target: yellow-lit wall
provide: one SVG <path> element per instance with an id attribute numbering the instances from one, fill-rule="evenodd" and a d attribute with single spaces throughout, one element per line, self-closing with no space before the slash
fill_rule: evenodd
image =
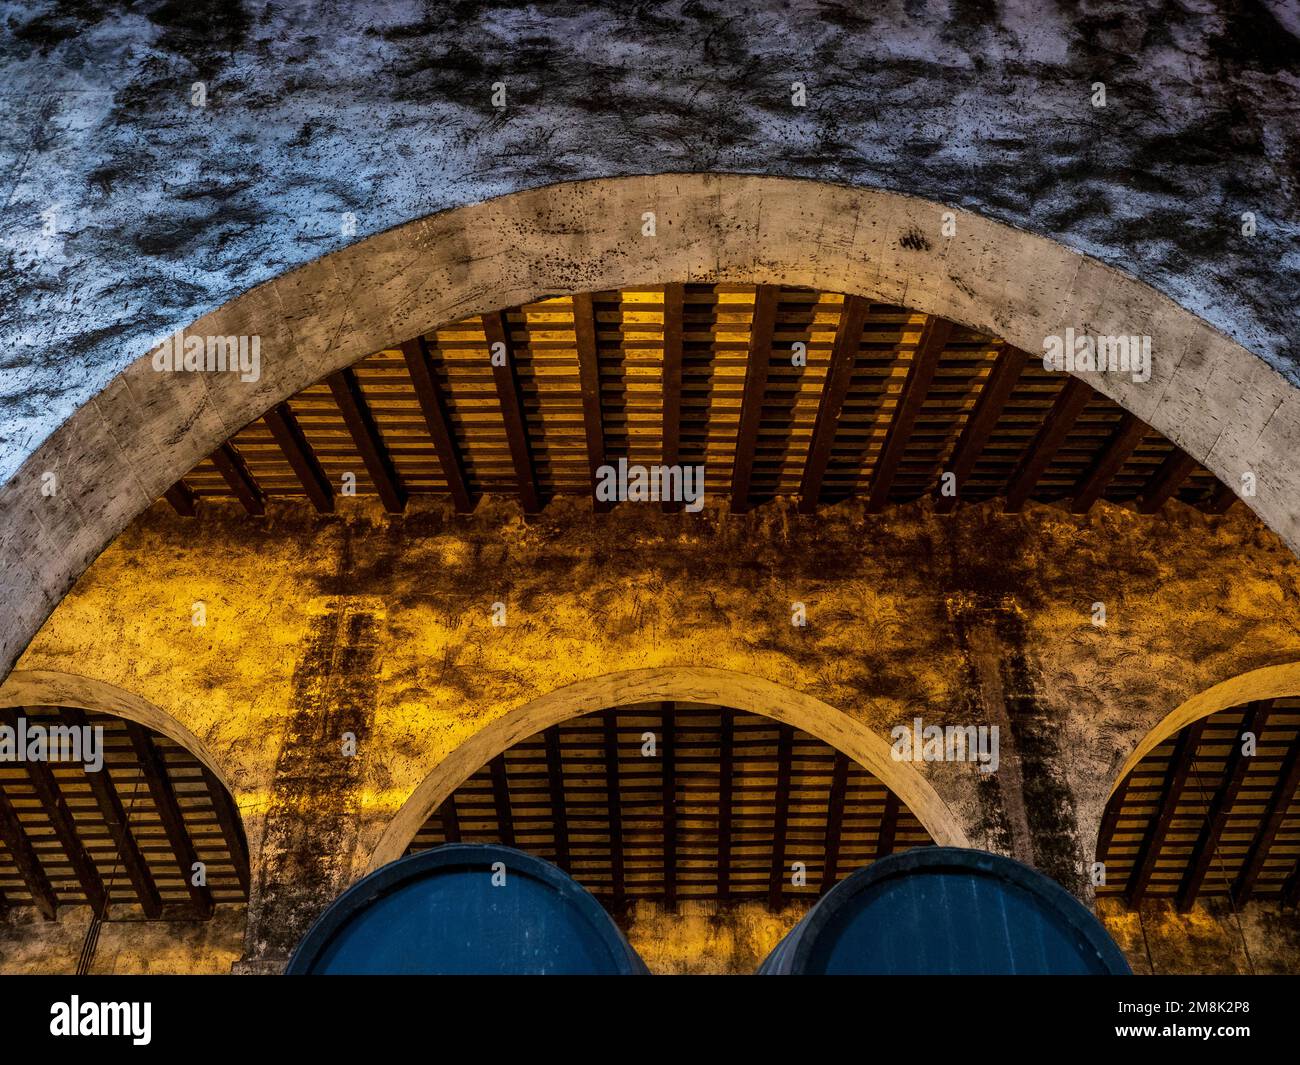
<path id="1" fill-rule="evenodd" d="M 423 501 L 395 520 L 368 502 L 346 501 L 342 515 L 317 517 L 300 504 L 273 504 L 266 519 L 250 519 L 232 505 L 205 503 L 194 521 L 156 505 L 94 563 L 30 646 L 17 668 L 83 674 L 120 686 L 164 708 L 207 744 L 237 796 L 254 856 L 249 958 L 280 958 L 314 913 L 363 871 L 385 825 L 425 776 L 466 738 L 514 707 L 574 681 L 641 666 L 708 665 L 757 676 L 813 695 L 886 737 L 891 726 L 913 720 L 1001 723 L 1004 764 L 994 787 L 967 765 L 918 765 L 975 844 L 1028 860 L 1079 891 L 1108 791 L 1124 759 L 1158 720 L 1197 691 L 1251 669 L 1300 659 L 1300 562 L 1242 508 L 1214 520 L 1176 503 L 1157 519 L 1103 504 L 1085 518 L 1037 504 L 1018 516 L 975 507 L 944 519 L 919 506 L 871 516 L 849 503 L 806 519 L 780 503 L 741 517 L 710 510 L 695 518 L 627 504 L 595 519 L 580 500 L 561 500 L 527 523 L 512 503 L 488 500 L 467 518 Z M 722 934 L 735 958 L 753 955 L 743 923 L 690 936 L 701 948 Z M 653 950 L 666 968 L 708 967 L 666 942 Z M 358 754 L 344 763 L 344 731 L 357 732 Z M 795 602 L 807 604 L 807 626 L 790 624 Z M 1092 625 L 1093 603 L 1106 603 L 1106 627 Z M 506 603 L 506 626 L 492 626 L 492 605 Z M 203 603 L 205 625 L 193 625 L 196 603 Z"/>

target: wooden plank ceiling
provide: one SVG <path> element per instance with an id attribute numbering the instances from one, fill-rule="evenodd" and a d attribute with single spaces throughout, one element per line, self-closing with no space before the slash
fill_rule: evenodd
<path id="1" fill-rule="evenodd" d="M 933 843 L 925 828 L 873 775 L 827 744 L 797 729 L 760 716 L 711 705 L 656 703 L 588 714 L 553 727 L 514 746 L 479 770 L 434 812 L 408 847 L 408 854 L 449 842 L 499 842 L 533 853 L 564 868 L 616 913 L 633 900 L 654 900 L 672 907 L 678 900 L 760 900 L 775 908 L 799 898 L 814 899 L 840 878 L 886 854 Z M 796 861 L 804 864 L 806 883 L 795 887 L 791 878 Z M 654 754 L 646 753 L 647 735 L 654 736 Z"/>
<path id="2" fill-rule="evenodd" d="M 209 918 L 217 906 L 247 902 L 249 882 L 248 850 L 236 808 L 226 789 L 191 753 L 168 738 L 135 723 L 81 709 L 41 707 L 20 711 L 0 710 L 0 724 L 16 728 L 18 715 L 25 716 L 30 724 L 103 727 L 104 766 L 96 773 L 79 762 L 0 762 L 0 912 L 10 907 L 35 907 L 47 919 L 56 919 L 63 907 L 89 905 L 103 918 L 113 906 L 137 906 L 150 918 Z M 191 870 L 195 861 L 205 863 L 206 886 L 192 884 Z"/>
<path id="3" fill-rule="evenodd" d="M 1220 897 L 1239 905 L 1251 899 L 1276 900 L 1292 907 L 1300 903 L 1300 837 L 1300 698 L 1287 698 L 1244 705 L 1216 713 L 1176 733 L 1144 758 L 1114 793 L 1103 820 L 1097 854 L 1105 865 L 1106 882 L 1097 895 L 1121 897 L 1131 905 L 1145 898 L 1173 899 L 1181 911 L 1189 911 L 1197 898 Z M 1246 756 L 1242 740 L 1246 732 L 1256 737 L 1256 753 Z"/>
<path id="4" fill-rule="evenodd" d="M 395 513 L 414 495 L 442 495 L 467 511 L 482 494 L 513 494 L 530 513 L 558 494 L 593 494 L 593 469 L 604 463 L 705 465 L 707 499 L 726 498 L 739 511 L 779 496 L 798 497 L 804 510 L 852 497 L 866 498 L 872 510 L 934 494 L 941 511 L 955 503 L 936 494 L 941 472 L 955 471 L 962 503 L 1002 497 L 1011 510 L 1030 500 L 1070 500 L 1082 512 L 1098 500 L 1135 501 L 1149 513 L 1173 497 L 1214 512 L 1228 508 L 1236 496 L 1174 445 L 1076 378 L 1043 370 L 1040 360 L 990 337 L 899 307 L 798 288 L 681 284 L 555 298 L 459 322 L 375 354 L 305 390 L 243 429 L 165 495 L 179 512 L 190 515 L 201 498 L 238 499 L 250 513 L 262 513 L 268 498 L 297 497 L 327 512 L 350 477 L 358 495 L 376 495 Z M 807 367 L 791 365 L 795 345 L 806 345 Z M 492 345 L 507 355 L 505 366 L 492 366 Z"/>

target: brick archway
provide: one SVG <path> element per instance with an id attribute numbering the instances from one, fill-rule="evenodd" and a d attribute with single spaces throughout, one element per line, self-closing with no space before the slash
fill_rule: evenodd
<path id="1" fill-rule="evenodd" d="M 469 314 L 486 312 L 540 297 L 659 280 L 712 280 L 809 286 L 898 303 L 999 335 L 1030 352 L 1067 327 L 1098 334 L 1146 334 L 1153 337 L 1152 377 L 1141 385 L 1123 374 L 1078 374 L 1235 487 L 1245 472 L 1255 474 L 1258 493 L 1246 502 L 1293 548 L 1300 546 L 1300 518 L 1291 503 L 1300 489 L 1300 467 L 1287 457 L 1300 452 L 1300 402 L 1295 389 L 1261 360 L 1152 288 L 1061 245 L 966 212 L 954 212 L 955 235 L 935 238 L 945 205 L 889 192 L 773 177 L 669 174 L 551 185 L 421 219 L 360 242 L 256 288 L 187 327 L 192 335 L 261 337 L 261 376 L 253 383 L 229 373 L 160 373 L 146 352 L 50 436 L 0 491 L 0 573 L 7 610 L 0 627 L 0 670 L 6 672 L 78 576 L 118 533 L 224 439 L 295 392 L 395 341 Z M 656 236 L 643 236 L 645 212 L 654 211 Z"/>

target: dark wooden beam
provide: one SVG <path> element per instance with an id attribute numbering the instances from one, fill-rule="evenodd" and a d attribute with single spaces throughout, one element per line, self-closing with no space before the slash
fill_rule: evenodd
<path id="1" fill-rule="evenodd" d="M 1256 883 L 1267 859 L 1275 838 L 1286 819 L 1300 783 L 1300 737 L 1289 744 L 1280 767 L 1277 781 L 1268 801 L 1260 823 L 1256 830 L 1231 891 L 1233 902 L 1241 906 L 1252 897 Z"/>
<path id="2" fill-rule="evenodd" d="M 734 787 L 734 720 L 731 711 L 723 708 L 720 712 L 720 724 L 717 835 L 718 843 L 717 868 L 717 897 L 724 902 L 731 896 L 730 882 L 731 851 Z"/>
<path id="3" fill-rule="evenodd" d="M 1270 700 L 1251 704 L 1243 731 L 1234 737 L 1226 762 L 1224 774 L 1209 807 L 1196 842 L 1189 858 L 1187 870 L 1180 885 L 1177 900 L 1178 911 L 1184 913 L 1191 910 L 1200 891 L 1238 795 L 1246 777 L 1251 760 L 1242 751 L 1242 733 L 1249 731 L 1258 740 L 1266 723 L 1271 707 Z"/>
<path id="4" fill-rule="evenodd" d="M 1203 508 L 1207 512 L 1213 514 L 1224 514 L 1239 500 L 1238 495 L 1226 483 L 1218 482 Z"/>
<path id="5" fill-rule="evenodd" d="M 870 301 L 858 296 L 846 296 L 843 303 L 806 461 L 801 481 L 799 511 L 812 514 L 819 503 L 823 481 L 830 459 L 838 426 L 849 389 L 870 307 Z"/>
<path id="6" fill-rule="evenodd" d="M 261 515 L 265 513 L 265 496 L 257 482 L 234 446 L 228 442 L 223 444 L 211 455 L 211 459 L 231 490 L 239 500 L 250 515 Z"/>
<path id="7" fill-rule="evenodd" d="M 56 920 L 58 902 L 38 855 L 20 821 L 17 812 L 3 787 L 0 787 L 0 837 L 25 884 L 34 904 L 46 920 Z"/>
<path id="8" fill-rule="evenodd" d="M 820 892 L 824 893 L 835 884 L 838 874 L 838 864 L 849 771 L 849 758 L 842 752 L 836 749 L 828 800 L 827 820 L 824 841 L 824 852 L 823 871 Z"/>
<path id="9" fill-rule="evenodd" d="M 508 780 L 508 774 L 504 754 L 499 754 L 489 762 L 494 801 L 494 806 L 501 842 L 508 846 L 515 847 L 516 839 Z"/>
<path id="10" fill-rule="evenodd" d="M 321 513 L 332 513 L 335 507 L 333 488 L 329 479 L 302 431 L 288 403 L 284 401 L 263 416 L 264 421 L 317 511 Z"/>
<path id="11" fill-rule="evenodd" d="M 455 800 L 455 792 L 451 792 L 440 806 L 440 816 L 445 842 L 450 843 L 461 843 L 461 834 L 458 815 Z"/>
<path id="12" fill-rule="evenodd" d="M 1087 513 L 1103 493 L 1148 431 L 1148 426 L 1130 413 L 1125 411 L 1090 468 L 1080 480 L 1075 490 L 1071 510 L 1077 514 Z"/>
<path id="13" fill-rule="evenodd" d="M 781 723 L 778 727 L 777 760 L 777 777 L 774 798 L 773 849 L 769 880 L 768 903 L 770 909 L 777 910 L 781 908 L 785 891 L 786 879 L 785 857 L 788 832 L 794 733 L 792 726 Z"/>
<path id="14" fill-rule="evenodd" d="M 684 331 L 684 285 L 679 283 L 665 285 L 664 293 L 662 461 L 665 466 L 676 466 L 680 464 L 682 412 Z M 661 502 L 663 512 L 679 512 L 683 507 L 684 500 L 666 500 Z"/>
<path id="15" fill-rule="evenodd" d="M 28 778 L 40 807 L 69 863 L 94 914 L 102 916 L 107 908 L 107 894 L 95 863 L 87 851 L 78 831 L 75 820 L 58 784 L 49 761 L 31 760 L 24 763 Z M 9 708 L 0 709 L 0 722 L 17 731 L 19 711 Z M 98 774 L 84 773 L 88 777 Z"/>
<path id="16" fill-rule="evenodd" d="M 675 753 L 674 707 L 670 701 L 660 704 L 662 728 L 659 747 L 661 760 L 663 827 L 664 905 L 672 911 L 677 906 L 677 783 Z"/>
<path id="17" fill-rule="evenodd" d="M 1281 895 L 1283 904 L 1293 908 L 1300 905 L 1300 860 L 1282 886 Z"/>
<path id="18" fill-rule="evenodd" d="M 1093 395 L 1092 389 L 1081 379 L 1071 376 L 1065 383 L 1039 430 L 1032 440 L 1009 482 L 1005 506 L 1007 513 L 1021 510 L 1068 435 L 1076 420 Z"/>
<path id="19" fill-rule="evenodd" d="M 505 313 L 500 311 L 482 315 L 482 322 L 489 351 L 504 351 L 504 366 L 493 360 L 492 371 L 505 428 L 507 440 L 515 470 L 521 505 L 525 513 L 534 514 L 541 510 L 540 492 L 525 418 L 513 344 Z"/>
<path id="20" fill-rule="evenodd" d="M 1132 778 L 1131 774 L 1120 785 L 1108 802 L 1104 812 L 1098 835 L 1097 847 L 1095 853 L 1096 859 L 1104 864 L 1121 816 Z"/>
<path id="21" fill-rule="evenodd" d="M 469 489 L 469 482 L 463 455 L 456 437 L 450 416 L 448 402 L 435 371 L 433 357 L 423 336 L 404 343 L 401 348 L 428 431 L 436 449 L 445 480 L 457 511 L 463 513 L 472 512 L 475 504 Z"/>
<path id="22" fill-rule="evenodd" d="M 879 512 L 887 505 L 891 488 L 903 458 L 918 415 L 927 396 L 942 354 L 952 332 L 952 323 L 936 316 L 929 316 L 925 322 L 887 432 L 885 443 L 871 476 L 867 506 L 868 512 Z"/>
<path id="23" fill-rule="evenodd" d="M 1019 380 L 1029 356 L 1027 352 L 1004 342 L 1001 346 L 990 374 L 981 391 L 971 415 L 967 418 L 950 460 L 948 472 L 954 475 L 956 495 L 942 495 L 942 479 L 934 490 L 935 508 L 938 513 L 950 513 L 955 507 L 963 487 L 984 449 L 1003 411 Z"/>
<path id="24" fill-rule="evenodd" d="M 1145 894 L 1176 812 L 1177 805 L 1193 763 L 1205 722 L 1203 719 L 1186 727 L 1176 736 L 1164 779 L 1158 812 L 1155 822 L 1145 834 L 1125 892 L 1126 903 L 1132 908 Z"/>
<path id="25" fill-rule="evenodd" d="M 209 793 L 210 800 L 237 878 L 246 897 L 251 892 L 251 881 L 248 850 L 240 816 L 233 798 L 219 778 L 206 766 L 201 766 L 201 772 Z"/>
<path id="26" fill-rule="evenodd" d="M 407 492 L 395 467 L 363 392 L 355 371 L 349 367 L 330 375 L 328 382 L 331 392 L 385 509 L 391 513 L 403 513 L 407 499 Z"/>
<path id="27" fill-rule="evenodd" d="M 164 497 L 167 501 L 180 516 L 191 517 L 196 516 L 198 497 L 194 490 L 183 478 L 165 491 Z"/>
<path id="28" fill-rule="evenodd" d="M 214 904 L 210 888 L 206 885 L 197 885 L 193 882 L 194 866 L 198 859 L 192 840 L 185 825 L 179 802 L 160 754 L 148 730 L 134 721 L 127 721 L 126 728 L 142 774 L 148 787 L 193 906 L 199 916 L 204 919 L 212 917 Z"/>
<path id="29" fill-rule="evenodd" d="M 623 840 L 617 718 L 617 711 L 607 710 L 602 715 L 604 735 L 604 750 L 609 836 L 609 847 L 611 882 L 611 901 L 614 911 L 622 910 L 626 904 L 626 888 Z"/>
<path id="30" fill-rule="evenodd" d="M 884 803 L 875 854 L 875 859 L 879 860 L 893 853 L 896 839 L 899 810 L 900 809 L 898 797 L 892 790 L 887 790 Z"/>
<path id="31" fill-rule="evenodd" d="M 558 726 L 551 726 L 543 732 L 546 754 L 548 783 L 556 857 L 555 864 L 567 872 L 571 866 L 571 859 L 567 821 L 568 813 L 565 793 L 563 760 Z"/>
<path id="32" fill-rule="evenodd" d="M 732 475 L 731 508 L 732 512 L 743 513 L 750 509 L 750 493 L 755 455 L 762 419 L 762 409 L 769 373 L 780 288 L 773 285 L 758 285 L 755 291 L 753 316 L 751 322 L 746 372 Z"/>
<path id="33" fill-rule="evenodd" d="M 597 338 L 593 297 L 590 292 L 573 295 L 573 314 L 586 447 L 593 509 L 598 513 L 607 512 L 613 507 L 613 501 L 597 499 L 596 494 L 600 468 L 607 464 Z"/>
<path id="34" fill-rule="evenodd" d="M 1139 512 L 1146 514 L 1152 514 L 1158 512 L 1168 500 L 1173 497 L 1197 465 L 1197 461 L 1176 445 L 1144 486 L 1139 497 Z"/>

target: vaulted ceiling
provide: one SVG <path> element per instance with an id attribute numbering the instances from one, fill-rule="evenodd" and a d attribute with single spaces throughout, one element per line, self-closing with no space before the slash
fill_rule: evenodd
<path id="1" fill-rule="evenodd" d="M 267 499 L 300 499 L 328 512 L 350 479 L 359 495 L 378 495 L 390 511 L 400 512 L 411 495 L 444 496 L 466 511 L 481 494 L 514 494 L 533 513 L 555 494 L 593 494 L 594 468 L 624 457 L 632 464 L 703 464 L 707 498 L 724 498 L 739 512 L 778 496 L 798 497 L 803 510 L 857 496 L 874 509 L 933 495 L 939 509 L 998 498 L 1013 510 L 1030 500 L 1069 500 L 1075 511 L 1086 511 L 1099 499 L 1135 502 L 1149 513 L 1174 497 L 1212 512 L 1226 509 L 1237 497 L 1181 450 L 1077 378 L 1044 370 L 1039 358 L 947 321 L 854 297 L 789 287 L 681 284 L 559 297 L 457 322 L 366 358 L 291 398 L 240 431 L 166 494 L 177 510 L 189 515 L 203 498 L 239 499 L 251 514 L 263 513 Z M 944 497 L 937 487 L 944 471 L 956 473 L 957 496 Z M 492 346 L 508 356 L 494 366 Z M 806 366 L 791 358 L 802 347 Z"/>

